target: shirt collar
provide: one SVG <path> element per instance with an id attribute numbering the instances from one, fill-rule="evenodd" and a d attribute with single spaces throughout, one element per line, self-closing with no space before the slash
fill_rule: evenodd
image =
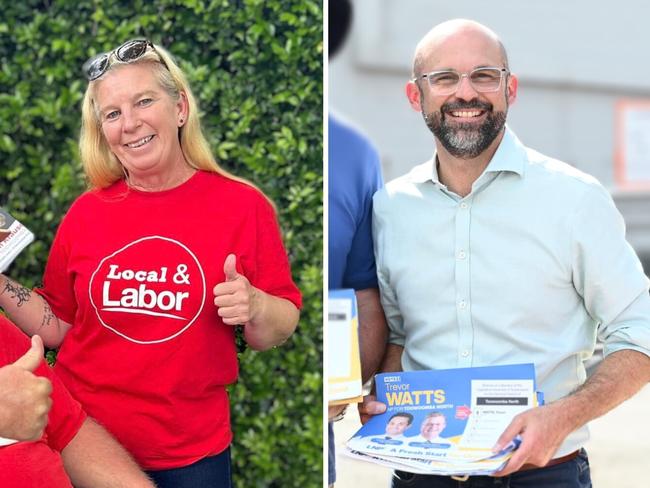
<path id="1" fill-rule="evenodd" d="M 504 135 L 493 157 L 487 167 L 484 173 L 494 173 L 504 171 L 515 173 L 523 177 L 525 172 L 525 163 L 527 159 L 526 149 L 513 132 L 506 124 Z M 427 164 L 423 165 L 416 169 L 415 174 L 412 175 L 416 182 L 421 182 L 432 181 L 436 184 L 441 185 L 437 171 L 437 166 L 435 163 L 437 156 L 435 151 L 432 157 Z"/>

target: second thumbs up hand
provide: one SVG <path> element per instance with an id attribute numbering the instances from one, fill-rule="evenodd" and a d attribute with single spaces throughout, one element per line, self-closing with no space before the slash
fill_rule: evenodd
<path id="1" fill-rule="evenodd" d="M 234 254 L 229 254 L 224 261 L 224 272 L 226 281 L 218 284 L 213 288 L 214 298 L 214 303 L 218 310 L 218 314 L 226 325 L 243 325 L 255 319 L 259 311 L 260 303 L 259 290 L 252 286 L 249 281 L 244 275 L 237 272 L 236 267 L 236 258 Z"/>

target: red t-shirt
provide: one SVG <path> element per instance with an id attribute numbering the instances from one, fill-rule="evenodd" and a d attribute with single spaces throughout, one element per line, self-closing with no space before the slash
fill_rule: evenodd
<path id="1" fill-rule="evenodd" d="M 226 385 L 235 381 L 238 370 L 233 327 L 222 322 L 213 303 L 213 287 L 224 280 L 223 263 L 230 252 L 237 256 L 237 271 L 244 274 L 253 285 L 274 296 L 286 298 L 300 308 L 301 296 L 293 281 L 273 209 L 258 190 L 214 173 L 199 171 L 183 184 L 168 191 L 148 193 L 130 189 L 121 181 L 104 190 L 89 191 L 77 199 L 60 225 L 47 265 L 42 293 L 58 317 L 73 325 L 67 333 L 57 358 L 56 371 L 76 399 L 80 401 L 90 416 L 99 420 L 134 456 L 144 469 L 164 469 L 185 466 L 206 456 L 223 451 L 232 441 Z"/>
<path id="2" fill-rule="evenodd" d="M 60 453 L 78 432 L 86 417 L 78 402 L 73 399 L 59 380 L 44 361 L 35 371 L 36 375 L 46 377 L 52 382 L 53 390 L 51 396 L 53 402 L 44 434 L 38 442 L 19 442 L 0 447 L 0 485 L 4 488 L 39 488 L 43 487 L 54 488 L 73 487 L 64 469 Z M 30 340 L 4 317 L 0 314 L 0 367 L 13 363 L 30 348 Z"/>

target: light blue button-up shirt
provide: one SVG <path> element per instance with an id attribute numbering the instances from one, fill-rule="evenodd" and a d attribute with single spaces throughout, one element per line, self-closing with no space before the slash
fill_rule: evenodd
<path id="1" fill-rule="evenodd" d="M 548 402 L 568 395 L 586 380 L 584 361 L 592 355 L 598 334 L 605 344 L 605 355 L 621 349 L 634 349 L 650 356 L 650 298 L 647 279 L 638 258 L 625 239 L 624 223 L 608 192 L 592 177 L 566 164 L 526 148 L 508 128 L 486 171 L 474 182 L 471 193 L 462 199 L 439 182 L 434 158 L 388 184 L 374 196 L 373 231 L 381 298 L 390 328 L 390 342 L 404 347 L 402 366 L 405 371 L 534 362 L 539 387 Z M 589 438 L 586 426 L 571 434 L 554 457 L 563 456 L 580 447 Z"/>

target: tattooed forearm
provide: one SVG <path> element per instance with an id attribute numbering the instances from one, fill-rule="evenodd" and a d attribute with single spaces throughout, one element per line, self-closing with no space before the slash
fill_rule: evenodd
<path id="1" fill-rule="evenodd" d="M 12 299 L 17 300 L 17 307 L 21 307 L 22 305 L 30 300 L 32 291 L 31 290 L 8 279 L 7 279 L 4 287 L 1 294 L 8 293 Z"/>
<path id="2" fill-rule="evenodd" d="M 41 324 L 39 328 L 39 331 L 43 328 L 50 325 L 55 318 L 51 308 L 48 303 L 44 301 L 43 316 L 43 318 Z"/>

